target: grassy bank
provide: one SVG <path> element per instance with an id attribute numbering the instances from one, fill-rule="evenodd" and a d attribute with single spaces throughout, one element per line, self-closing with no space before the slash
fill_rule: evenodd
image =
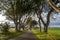
<path id="1" fill-rule="evenodd" d="M 6 34 L 1 34 L 0 32 L 0 40 L 11 38 L 22 34 L 24 32 L 17 32 L 16 33 L 15 28 L 11 28 L 9 29 L 10 33 Z"/>
<path id="2" fill-rule="evenodd" d="M 60 28 L 49 28 L 48 30 L 48 34 L 42 33 L 44 32 L 40 33 L 39 28 L 35 28 L 31 30 L 33 31 L 33 33 L 41 40 L 60 40 Z"/>

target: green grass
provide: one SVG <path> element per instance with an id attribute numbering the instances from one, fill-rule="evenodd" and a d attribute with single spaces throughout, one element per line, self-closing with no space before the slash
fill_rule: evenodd
<path id="1" fill-rule="evenodd" d="M 48 32 L 51 33 L 55 34 L 60 35 L 60 28 L 49 28 Z"/>
<path id="2" fill-rule="evenodd" d="M 11 28 L 9 29 L 10 33 L 5 35 L 6 34 L 1 34 L 0 32 L 0 40 L 2 40 L 14 37 L 22 34 L 24 32 L 17 32 L 16 33 L 15 28 Z"/>
<path id="3" fill-rule="evenodd" d="M 60 40 L 60 28 L 49 28 L 48 30 L 48 34 L 46 34 L 42 32 L 40 34 L 39 28 L 35 28 L 31 30 L 33 31 L 33 33 L 41 40 Z"/>
<path id="4" fill-rule="evenodd" d="M 0 35 L 0 39 L 6 39 L 17 36 L 18 35 L 23 34 L 20 32 L 12 32 L 14 33 L 5 34 L 7 35 L 1 34 Z"/>

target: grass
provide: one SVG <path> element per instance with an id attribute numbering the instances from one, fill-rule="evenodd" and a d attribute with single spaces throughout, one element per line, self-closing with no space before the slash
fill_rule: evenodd
<path id="1" fill-rule="evenodd" d="M 48 34 L 46 34 L 42 32 L 40 34 L 39 28 L 35 28 L 31 30 L 33 31 L 33 33 L 41 40 L 60 40 L 60 28 L 49 28 L 48 30 Z"/>
<path id="2" fill-rule="evenodd" d="M 17 32 L 16 33 L 15 28 L 10 28 L 9 31 L 11 33 L 4 35 L 6 34 L 0 34 L 0 40 L 6 39 L 14 37 L 18 35 L 20 35 L 24 32 Z"/>

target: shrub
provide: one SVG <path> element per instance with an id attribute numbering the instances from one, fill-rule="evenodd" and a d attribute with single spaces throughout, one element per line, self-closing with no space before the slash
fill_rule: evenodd
<path id="1" fill-rule="evenodd" d="M 6 22 L 3 26 L 2 24 L 2 32 L 5 34 L 9 33 L 9 26 Z"/>

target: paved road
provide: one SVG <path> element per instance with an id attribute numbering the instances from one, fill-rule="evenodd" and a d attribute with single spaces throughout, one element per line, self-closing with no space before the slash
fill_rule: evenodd
<path id="1" fill-rule="evenodd" d="M 8 40 L 38 40 L 36 36 L 31 32 L 26 32 L 28 33 L 25 33 L 14 38 Z"/>

